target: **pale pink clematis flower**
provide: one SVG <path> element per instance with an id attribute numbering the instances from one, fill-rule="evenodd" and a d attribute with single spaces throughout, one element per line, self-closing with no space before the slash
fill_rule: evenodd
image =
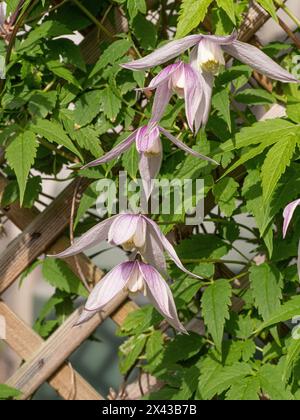
<path id="1" fill-rule="evenodd" d="M 284 220 L 283 229 L 283 236 L 285 239 L 287 232 L 287 231 L 293 216 L 296 209 L 300 204 L 300 199 L 297 199 L 286 206 L 283 213 Z M 300 276 L 300 242 L 299 240 L 298 255 L 298 268 L 299 278 Z"/>
<path id="2" fill-rule="evenodd" d="M 96 312 L 100 311 L 116 296 L 123 290 L 131 294 L 141 293 L 148 297 L 149 300 L 158 311 L 169 323 L 172 326 L 180 332 L 187 333 L 187 331 L 179 320 L 173 296 L 171 290 L 166 282 L 157 270 L 150 265 L 144 263 L 139 261 L 126 262 L 119 265 L 109 272 L 96 286 L 91 293 L 88 299 L 83 312 L 76 325 L 80 325 L 90 319 Z"/>
<path id="3" fill-rule="evenodd" d="M 211 101 L 211 88 L 212 84 L 207 83 L 208 76 L 202 74 L 194 69 L 194 67 L 181 61 L 164 68 L 156 77 L 152 79 L 148 87 L 141 90 L 156 90 L 151 118 L 151 122 L 158 122 L 162 117 L 166 107 L 169 102 L 171 97 L 174 92 L 180 97 L 185 98 L 185 106 L 187 119 L 189 126 L 192 131 L 198 132 L 201 126 L 206 124 L 208 119 Z"/>
<path id="4" fill-rule="evenodd" d="M 177 87 L 185 92 L 196 92 L 199 97 L 198 109 L 195 105 L 195 101 L 185 96 L 187 116 L 189 125 L 192 130 L 197 132 L 201 126 L 207 123 L 211 105 L 211 100 L 214 78 L 225 65 L 224 53 L 228 54 L 251 67 L 257 71 L 273 79 L 288 83 L 295 83 L 299 82 L 294 76 L 284 69 L 255 46 L 237 40 L 237 36 L 234 32 L 231 36 L 191 35 L 181 39 L 172 41 L 145 57 L 128 63 L 122 64 L 122 67 L 133 70 L 139 70 L 148 69 L 166 62 L 180 55 L 188 49 L 193 47 L 191 54 L 191 60 L 190 65 L 177 63 L 172 66 L 169 66 L 158 75 L 150 84 L 149 88 L 158 88 L 155 100 L 156 104 L 155 108 L 161 113 L 170 97 L 171 90 Z M 189 70 L 190 66 L 194 69 L 196 73 Z M 195 87 L 193 90 L 191 84 L 195 82 Z M 197 79 L 195 73 L 200 75 Z M 168 84 L 163 82 L 168 80 Z"/>
<path id="5" fill-rule="evenodd" d="M 53 255 L 53 257 L 62 258 L 70 257 L 91 248 L 103 241 L 107 239 L 110 244 L 117 246 L 122 246 L 125 251 L 138 251 L 146 261 L 158 270 L 165 275 L 167 271 L 166 262 L 164 255 L 165 250 L 171 259 L 183 272 L 196 278 L 201 278 L 186 269 L 181 262 L 173 246 L 163 234 L 157 224 L 143 214 L 130 214 L 126 213 L 114 216 L 101 222 L 92 228 L 75 241 L 68 249 L 57 255 Z"/>
<path id="6" fill-rule="evenodd" d="M 172 41 L 145 57 L 122 65 L 125 68 L 136 70 L 148 69 L 166 62 L 178 56 L 190 48 L 194 46 L 191 56 L 193 66 L 201 72 L 205 72 L 214 75 L 218 74 L 221 67 L 225 65 L 224 52 L 230 55 L 261 73 L 273 79 L 285 82 L 299 82 L 294 76 L 284 69 L 259 49 L 252 45 L 238 41 L 236 33 L 229 36 L 199 35 L 191 35 L 181 39 Z"/>
<path id="7" fill-rule="evenodd" d="M 142 178 L 147 199 L 150 197 L 153 187 L 153 181 L 159 173 L 161 167 L 163 156 L 163 150 L 160 135 L 162 134 L 166 137 L 178 148 L 194 156 L 211 162 L 218 165 L 218 163 L 212 159 L 201 154 L 190 148 L 163 128 L 154 123 L 151 123 L 136 130 L 109 152 L 102 157 L 91 162 L 83 167 L 83 170 L 85 168 L 97 166 L 108 162 L 118 157 L 132 146 L 135 141 L 136 147 L 140 157 L 139 166 L 140 173 Z"/>

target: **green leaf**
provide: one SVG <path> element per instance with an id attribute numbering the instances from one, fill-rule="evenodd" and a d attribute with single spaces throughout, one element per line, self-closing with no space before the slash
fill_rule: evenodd
<path id="1" fill-rule="evenodd" d="M 209 7 L 214 0 L 183 0 L 181 6 L 177 27 L 176 38 L 180 38 L 185 36 L 191 32 L 195 28 L 203 21 L 207 13 Z"/>
<path id="2" fill-rule="evenodd" d="M 23 42 L 21 42 L 17 48 L 17 52 L 24 52 L 29 50 L 37 43 L 42 42 L 46 38 L 50 38 L 57 37 L 63 35 L 70 34 L 73 32 L 68 27 L 57 21 L 52 21 L 48 20 L 37 26 L 32 30 L 30 32 Z"/>
<path id="3" fill-rule="evenodd" d="M 76 130 L 73 131 L 71 137 L 75 139 L 80 147 L 91 152 L 92 155 L 97 158 L 101 157 L 104 153 L 100 143 L 100 138 L 99 140 L 98 132 L 91 127 L 83 127 L 83 128 Z"/>
<path id="4" fill-rule="evenodd" d="M 148 305 L 128 314 L 125 320 L 118 331 L 118 335 L 122 336 L 126 335 L 127 336 L 129 335 L 140 334 L 145 331 L 146 331 L 154 325 L 161 321 L 162 317 L 152 306 Z"/>
<path id="5" fill-rule="evenodd" d="M 253 376 L 241 379 L 233 384 L 229 390 L 226 395 L 226 400 L 237 401 L 255 401 L 259 400 L 260 388 L 260 382 L 258 378 Z"/>
<path id="6" fill-rule="evenodd" d="M 161 331 L 155 330 L 151 335 L 148 340 L 146 346 L 146 353 L 147 365 L 145 365 L 145 370 L 150 373 L 154 371 L 161 362 L 163 357 L 164 341 L 164 339 Z"/>
<path id="7" fill-rule="evenodd" d="M 263 392 L 272 400 L 278 401 L 293 400 L 293 396 L 287 388 L 286 388 L 282 378 L 282 371 L 280 366 L 268 365 L 264 365 L 260 370 L 258 375 L 261 385 Z"/>
<path id="8" fill-rule="evenodd" d="M 265 322 L 261 325 L 260 326 L 256 332 L 260 332 L 264 329 L 276 324 L 290 320 L 295 317 L 298 317 L 300 312 L 300 296 L 294 296 L 292 299 L 285 303 L 281 305 L 279 309 Z"/>
<path id="9" fill-rule="evenodd" d="M 89 75 L 89 81 L 98 73 L 103 69 L 121 58 L 126 54 L 129 49 L 131 45 L 130 41 L 125 39 L 121 39 L 116 41 L 109 45 L 109 46 L 101 55 L 101 56 Z"/>
<path id="10" fill-rule="evenodd" d="M 82 89 L 81 85 L 71 71 L 63 65 L 60 61 L 56 60 L 51 60 L 53 61 L 47 61 L 47 66 L 49 70 L 57 76 L 65 80 L 75 86 L 79 89 L 81 90 Z"/>
<path id="11" fill-rule="evenodd" d="M 217 5 L 225 11 L 230 18 L 231 20 L 234 24 L 236 23 L 235 14 L 234 1 L 232 0 L 217 0 Z"/>
<path id="12" fill-rule="evenodd" d="M 122 155 L 122 163 L 124 167 L 124 168 L 128 173 L 131 178 L 135 180 L 136 178 L 137 173 L 139 164 L 139 155 L 137 151 L 136 147 L 132 147 Z"/>
<path id="13" fill-rule="evenodd" d="M 276 22 L 278 22 L 278 18 L 276 12 L 276 8 L 274 4 L 273 0 L 257 0 L 257 1 L 271 16 Z"/>
<path id="14" fill-rule="evenodd" d="M 100 106 L 102 98 L 102 90 L 94 90 L 84 93 L 75 103 L 75 108 L 73 112 L 73 116 L 75 124 L 76 124 L 76 128 L 79 128 L 89 124 L 100 112 Z"/>
<path id="15" fill-rule="evenodd" d="M 276 100 L 272 94 L 263 89 L 246 89 L 241 92 L 235 95 L 235 100 L 241 103 L 248 105 L 248 106 L 257 105 L 273 104 L 276 103 Z"/>
<path id="16" fill-rule="evenodd" d="M 10 387 L 4 384 L 0 384 L 0 400 L 4 400 L 8 399 L 15 398 L 21 395 L 21 392 L 18 390 Z"/>
<path id="17" fill-rule="evenodd" d="M 283 377 L 284 381 L 288 381 L 291 375 L 293 369 L 297 362 L 299 361 L 300 357 L 300 348 L 299 329 L 299 325 L 295 327 L 298 330 L 296 331 L 297 337 L 293 336 L 287 349 L 286 361 L 285 362 L 284 369 L 284 373 Z"/>
<path id="18" fill-rule="evenodd" d="M 193 235 L 190 239 L 186 239 L 180 242 L 180 244 L 176 247 L 176 251 L 181 259 L 198 259 L 199 261 L 209 259 L 219 259 L 226 255 L 230 248 L 228 244 L 218 237 L 214 235 L 210 234 L 204 235 L 203 233 L 198 235 Z"/>
<path id="19" fill-rule="evenodd" d="M 5 4 L 7 4 L 7 8 L 6 13 L 7 16 L 12 13 L 15 12 L 19 3 L 19 0 L 10 0 Z"/>
<path id="20" fill-rule="evenodd" d="M 274 191 L 281 177 L 285 172 L 290 163 L 296 148 L 296 140 L 295 136 L 287 136 L 286 134 L 285 138 L 275 144 L 269 151 L 267 155 L 263 165 L 261 171 L 263 194 L 263 198 L 265 202 L 268 202 L 271 198 Z"/>
<path id="21" fill-rule="evenodd" d="M 265 263 L 258 266 L 252 266 L 249 271 L 250 273 L 249 280 L 250 278 L 251 287 L 257 308 L 264 321 L 266 321 L 271 318 L 272 315 L 280 310 L 280 304 L 282 297 L 282 289 L 283 285 L 281 273 L 274 267 L 273 267 Z"/>
<path id="22" fill-rule="evenodd" d="M 121 100 L 110 86 L 107 86 L 106 88 L 101 91 L 101 96 L 103 109 L 104 113 L 110 120 L 114 122 L 121 108 Z"/>
<path id="23" fill-rule="evenodd" d="M 273 119 L 255 123 L 250 127 L 245 127 L 237 134 L 235 139 L 227 141 L 221 147 L 222 152 L 228 152 L 237 149 L 258 144 L 263 144 L 267 147 L 287 137 L 290 137 L 294 135 L 299 138 L 300 132 L 300 125 L 296 125 L 292 123 L 282 119 Z"/>
<path id="24" fill-rule="evenodd" d="M 223 86 L 222 88 L 217 90 L 213 97 L 212 103 L 215 109 L 217 109 L 220 115 L 224 120 L 226 123 L 228 127 L 230 132 L 231 132 L 231 121 L 230 108 L 230 104 L 229 91 L 227 86 L 224 88 Z"/>
<path id="25" fill-rule="evenodd" d="M 147 6 L 145 0 L 127 0 L 127 7 L 131 22 L 139 12 L 145 14 L 147 10 Z"/>
<path id="26" fill-rule="evenodd" d="M 42 272 L 43 276 L 48 283 L 54 287 L 60 290 L 71 294 L 75 294 L 80 296 L 87 297 L 88 293 L 81 281 L 71 270 L 68 266 L 64 261 L 52 258 L 46 258 L 43 263 L 42 268 Z"/>
<path id="27" fill-rule="evenodd" d="M 155 25 L 144 17 L 143 15 L 139 15 L 134 18 L 134 19 L 132 23 L 133 30 L 135 35 L 139 41 L 142 48 L 146 50 L 155 48 L 157 40 L 157 31 Z"/>
<path id="28" fill-rule="evenodd" d="M 39 119 L 35 124 L 30 126 L 30 129 L 35 133 L 46 138 L 50 143 L 54 142 L 57 144 L 65 147 L 72 152 L 82 160 L 83 160 L 82 156 L 78 150 L 73 144 L 73 143 L 67 135 L 61 125 L 54 121 L 45 120 Z"/>
<path id="29" fill-rule="evenodd" d="M 24 198 L 25 191 L 28 177 L 32 164 L 33 165 L 37 152 L 38 144 L 35 134 L 27 130 L 26 132 L 19 134 L 9 145 L 6 150 L 6 158 L 11 168 L 15 171 L 19 187 L 20 193 L 20 204 L 22 205 Z"/>
<path id="30" fill-rule="evenodd" d="M 232 178 L 227 177 L 221 180 L 213 186 L 213 193 L 215 197 L 216 201 L 219 206 L 221 210 L 227 217 L 231 217 L 237 206 L 236 203 L 237 191 L 240 185 Z"/>
<path id="31" fill-rule="evenodd" d="M 225 320 L 229 318 L 229 307 L 231 303 L 232 288 L 230 284 L 227 280 L 218 280 L 211 285 L 206 288 L 203 295 L 201 304 L 204 321 L 208 328 L 209 333 L 212 335 L 215 345 L 220 353 L 222 349 L 222 342 L 224 330 Z"/>
<path id="32" fill-rule="evenodd" d="M 167 345 L 164 355 L 163 363 L 169 365 L 173 364 L 180 361 L 185 361 L 191 358 L 200 352 L 204 344 L 203 338 L 194 332 L 190 332 L 189 335 L 176 335 L 175 339 Z"/>
<path id="33" fill-rule="evenodd" d="M 208 357 L 200 365 L 200 370 L 202 373 L 199 378 L 198 397 L 203 400 L 208 400 L 212 399 L 215 395 L 219 395 L 231 387 L 233 383 L 240 381 L 252 374 L 250 366 L 245 363 L 236 363 L 231 366 L 223 366 L 212 358 Z"/>
<path id="34" fill-rule="evenodd" d="M 42 92 L 42 91 L 36 93 L 30 97 L 30 100 L 28 104 L 28 109 L 30 113 L 31 113 L 33 117 L 45 118 L 54 108 L 56 104 L 57 97 L 57 93 L 56 91 L 46 92 Z"/>
<path id="35" fill-rule="evenodd" d="M 133 367 L 143 350 L 145 346 L 147 340 L 147 336 L 143 334 L 136 336 L 132 337 L 125 342 L 125 343 L 120 346 L 119 355 L 119 362 L 120 372 L 124 375 Z"/>
<path id="36" fill-rule="evenodd" d="M 287 105 L 287 110 L 286 108 L 288 118 L 298 124 L 300 123 L 300 104 L 299 102 L 295 104 L 294 103 L 290 104 Z"/>

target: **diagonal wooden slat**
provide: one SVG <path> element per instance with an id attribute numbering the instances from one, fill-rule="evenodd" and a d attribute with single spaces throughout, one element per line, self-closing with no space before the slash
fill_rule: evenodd
<path id="1" fill-rule="evenodd" d="M 35 218 L 16 239 L 12 241 L 4 252 L 0 255 L 0 294 L 4 292 L 18 277 L 25 269 L 30 264 L 40 255 L 47 250 L 52 243 L 61 235 L 69 223 L 71 202 L 73 197 L 76 181 L 74 181 L 53 201 L 51 205 Z M 90 181 L 84 179 L 79 188 L 82 192 L 86 187 Z"/>
<path id="2" fill-rule="evenodd" d="M 22 230 L 25 230 L 29 225 L 33 224 L 39 212 L 36 208 L 28 209 L 20 208 L 18 204 L 14 204 L 5 209 L 2 209 L 6 215 L 16 226 Z M 100 280 L 104 273 L 87 257 L 83 254 L 79 254 L 77 260 L 84 275 L 91 284 L 95 284 Z M 118 325 L 122 324 L 129 312 L 135 311 L 138 307 L 134 302 L 128 300 L 118 310 L 114 312 L 112 318 Z M 55 243 L 48 247 L 47 251 L 50 254 L 54 254 L 60 252 L 65 249 L 70 245 L 69 240 L 67 237 L 62 236 L 61 238 L 57 239 Z M 79 275 L 77 265 L 74 258 L 69 258 L 65 260 L 76 275 Z M 0 203 L 4 188 L 7 184 L 7 180 L 2 176 L 0 174 Z M 1 293 L 1 285 L 0 287 L 0 295 Z M 44 248 L 47 248 L 46 243 Z"/>
<path id="3" fill-rule="evenodd" d="M 39 350 L 45 341 L 27 325 L 22 321 L 16 315 L 5 303 L 0 301 L 0 314 L 6 319 L 6 333 L 7 337 L 6 342 L 20 357 L 26 361 L 31 358 L 33 354 Z M 104 398 L 70 366 L 65 362 L 60 368 L 48 381 L 50 385 L 54 388 L 61 397 L 65 399 L 82 400 L 103 400 Z"/>
<path id="4" fill-rule="evenodd" d="M 27 362 L 23 364 L 7 382 L 6 384 L 22 391 L 22 395 L 21 399 L 27 399 L 31 395 L 60 368 L 68 357 L 92 334 L 94 330 L 122 304 L 127 297 L 126 293 L 121 293 L 114 299 L 113 299 L 101 313 L 96 315 L 86 323 L 80 326 L 74 327 L 80 313 L 81 309 L 76 310 L 64 323 L 39 349 Z"/>

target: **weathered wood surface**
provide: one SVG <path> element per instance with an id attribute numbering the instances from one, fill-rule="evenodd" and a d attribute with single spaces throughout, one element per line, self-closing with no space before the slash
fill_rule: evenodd
<path id="1" fill-rule="evenodd" d="M 17 316 L 5 303 L 0 301 L 0 315 L 4 316 L 6 321 L 7 337 L 6 342 L 22 359 L 26 361 L 32 357 L 32 355 L 39 351 L 45 341 Z M 98 392 L 73 369 L 71 365 L 65 362 L 53 376 L 48 381 L 54 390 L 64 399 L 85 400 L 102 400 L 103 398 Z"/>
<path id="2" fill-rule="evenodd" d="M 17 370 L 15 374 L 7 381 L 7 385 L 14 387 L 22 391 L 22 395 L 21 399 L 26 399 L 36 391 L 49 377 L 53 375 L 68 358 L 93 332 L 110 314 L 126 300 L 126 294 L 121 292 L 114 300 L 109 303 L 105 309 L 83 325 L 74 327 L 74 324 L 77 322 L 81 309 L 76 310 L 52 336 L 48 340 L 43 343 L 35 354 Z"/>

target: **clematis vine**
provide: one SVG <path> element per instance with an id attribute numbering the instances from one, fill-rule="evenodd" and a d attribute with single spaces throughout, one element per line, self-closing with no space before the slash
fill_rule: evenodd
<path id="1" fill-rule="evenodd" d="M 153 181 L 157 176 L 161 167 L 163 156 L 163 150 L 160 135 L 162 134 L 166 137 L 178 148 L 194 156 L 211 162 L 218 165 L 218 163 L 212 159 L 201 154 L 190 148 L 163 128 L 152 122 L 152 123 L 139 128 L 132 133 L 124 140 L 109 152 L 102 157 L 91 162 L 82 168 L 94 167 L 108 162 L 118 157 L 132 146 L 135 141 L 136 147 L 140 157 L 139 164 L 139 168 L 143 183 L 145 192 L 147 199 L 150 197 L 153 187 Z"/>
<path id="2" fill-rule="evenodd" d="M 297 199 L 286 206 L 283 213 L 284 220 L 283 229 L 283 237 L 285 238 L 287 234 L 287 231 L 293 216 L 296 209 L 300 204 L 300 199 Z M 300 277 L 300 242 L 299 240 L 298 253 L 298 261 L 297 266 L 298 264 L 298 269 L 299 279 Z"/>
<path id="3" fill-rule="evenodd" d="M 87 321 L 97 312 L 102 310 L 106 304 L 110 302 L 120 291 L 125 291 L 131 294 L 141 293 L 146 296 L 153 305 L 169 323 L 172 326 L 180 332 L 187 333 L 187 331 L 179 320 L 175 304 L 171 290 L 166 282 L 157 270 L 152 266 L 136 260 L 132 262 L 126 262 L 119 265 L 109 272 L 96 286 L 91 293 L 86 303 L 84 310 L 77 323 L 79 325 Z"/>
<path id="4" fill-rule="evenodd" d="M 188 49 L 192 47 L 190 65 L 183 65 L 183 63 L 175 63 L 174 67 L 169 66 L 153 79 L 148 88 L 157 89 L 155 101 L 161 106 L 156 109 L 164 110 L 167 99 L 169 101 L 172 90 L 183 91 L 185 96 L 187 117 L 190 128 L 197 132 L 202 125 L 206 124 L 209 115 L 214 78 L 225 65 L 224 53 L 228 54 L 251 67 L 255 70 L 275 80 L 288 83 L 297 83 L 298 81 L 294 76 L 284 69 L 255 46 L 237 40 L 237 36 L 234 32 L 231 36 L 197 35 L 191 35 L 181 39 L 172 41 L 145 57 L 122 65 L 125 68 L 133 70 L 147 69 L 164 63 L 180 55 Z M 197 79 L 195 73 L 190 71 L 190 66 L 200 75 Z M 191 83 L 195 84 L 193 89 Z"/>
<path id="5" fill-rule="evenodd" d="M 142 90 L 156 90 L 153 106 L 151 121 L 160 121 L 174 91 L 180 97 L 185 98 L 185 103 L 186 115 L 189 126 L 192 131 L 198 132 L 201 126 L 206 124 L 209 116 L 211 100 L 211 89 L 212 83 L 208 83 L 209 76 L 196 71 L 194 67 L 181 61 L 164 68 L 150 83 L 148 87 Z"/>
<path id="6" fill-rule="evenodd" d="M 186 269 L 181 262 L 173 246 L 163 234 L 157 224 L 143 214 L 130 214 L 126 213 L 114 216 L 101 222 L 92 228 L 78 239 L 66 250 L 53 257 L 62 258 L 73 256 L 90 248 L 107 239 L 110 244 L 117 246 L 122 246 L 125 251 L 138 251 L 144 259 L 159 271 L 165 275 L 167 270 L 165 257 L 163 252 L 166 251 L 170 258 L 183 272 L 194 277 L 201 278 Z"/>

